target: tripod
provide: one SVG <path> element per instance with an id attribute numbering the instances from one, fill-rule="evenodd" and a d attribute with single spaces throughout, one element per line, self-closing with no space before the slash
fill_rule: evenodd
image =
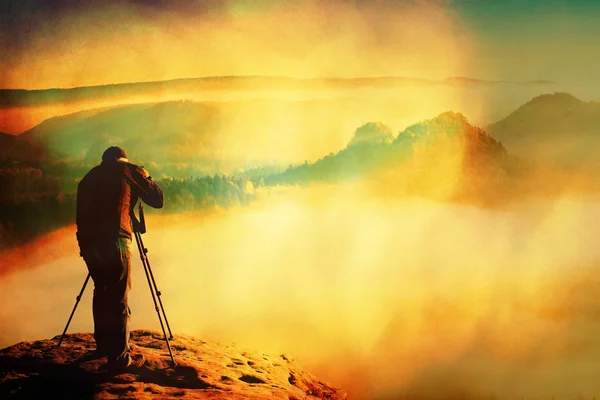
<path id="1" fill-rule="evenodd" d="M 138 221 L 134 214 L 131 215 L 134 234 L 139 252 L 154 304 L 169 353 L 173 366 L 177 366 L 172 351 L 169 340 L 173 340 L 173 337 L 161 299 L 161 293 L 158 289 L 147 255 L 148 251 L 144 246 L 141 235 L 146 232 L 144 212 L 142 203 L 140 201 L 139 206 L 140 221 Z M 90 274 L 88 273 L 80 292 L 76 298 L 76 302 L 59 341 L 57 347 L 61 345 L 65 335 L 90 278 Z M 165 329 L 165 323 L 170 336 L 167 336 Z"/>

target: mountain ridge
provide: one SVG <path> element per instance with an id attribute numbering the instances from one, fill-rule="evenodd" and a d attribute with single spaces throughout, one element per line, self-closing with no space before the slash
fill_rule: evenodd
<path id="1" fill-rule="evenodd" d="M 239 76 L 231 75 L 190 78 L 179 78 L 161 81 L 131 82 L 72 87 L 68 88 L 24 89 L 0 89 L 0 108 L 32 107 L 88 101 L 92 100 L 117 98 L 124 96 L 137 96 L 150 95 L 158 91 L 162 93 L 196 92 L 206 90 L 307 90 L 356 88 L 361 86 L 386 88 L 401 85 L 449 85 L 466 84 L 470 85 L 479 84 L 483 85 L 496 84 L 521 85 L 555 85 L 554 81 L 495 81 L 461 77 L 451 77 L 439 80 L 421 78 L 394 76 L 366 77 L 357 77 L 353 78 L 337 77 L 301 78 L 281 76 Z"/>
<path id="2" fill-rule="evenodd" d="M 418 165 L 439 161 L 444 158 L 457 158 L 454 167 L 463 168 L 471 172 L 487 163 L 496 164 L 505 158 L 507 153 L 501 142 L 487 134 L 480 128 L 471 125 L 462 113 L 447 111 L 433 118 L 417 122 L 400 132 L 394 138 L 390 128 L 379 122 L 367 123 L 356 129 L 355 134 L 346 147 L 336 153 L 332 153 L 314 162 L 292 167 L 267 179 L 270 184 L 285 183 L 304 183 L 312 181 L 333 180 L 362 176 L 377 170 L 409 162 Z M 363 132 L 367 133 L 365 141 Z"/>
<path id="3" fill-rule="evenodd" d="M 131 159 L 141 164 L 153 163 L 155 169 L 159 166 L 172 165 L 156 176 L 173 176 L 175 163 L 188 163 L 183 176 L 226 173 L 227 167 L 218 146 L 225 137 L 234 137 L 227 130 L 223 131 L 223 123 L 219 110 L 206 104 L 193 101 L 169 101 L 117 106 L 83 111 L 63 116 L 50 118 L 18 136 L 12 142 L 23 142 L 23 146 L 35 146 L 46 150 L 46 157 L 77 163 L 96 164 L 99 155 L 110 145 L 118 144 L 126 148 Z M 420 142 L 421 149 L 428 141 L 431 148 L 433 142 L 448 133 L 466 132 L 474 139 L 487 141 L 485 132 L 470 125 L 466 117 L 460 113 L 446 112 L 431 119 L 420 121 L 406 128 L 403 132 L 397 133 L 381 122 L 368 122 L 358 127 L 349 142 L 334 155 L 351 159 L 355 169 L 360 169 L 360 160 L 376 163 L 376 157 L 390 158 L 391 154 L 383 155 L 389 151 L 396 152 L 402 144 L 406 148 L 399 153 L 412 152 L 413 144 Z M 317 162 L 332 161 L 332 153 L 328 156 L 321 155 Z M 2 151 L 3 159 L 9 160 L 8 148 Z M 244 167 L 238 162 L 236 168 L 248 169 L 248 164 Z M 363 146 L 370 146 L 369 151 Z M 243 138 L 238 132 L 237 137 Z"/>
<path id="4" fill-rule="evenodd" d="M 594 160 L 599 154 L 595 149 L 600 148 L 600 102 L 590 101 L 584 101 L 568 93 L 555 93 L 536 96 L 521 106 L 504 118 L 492 124 L 487 127 L 488 133 L 501 141 L 517 156 L 534 160 L 573 164 Z"/>

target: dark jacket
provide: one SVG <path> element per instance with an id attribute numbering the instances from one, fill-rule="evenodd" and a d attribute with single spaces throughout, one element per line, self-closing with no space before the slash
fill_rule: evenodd
<path id="1" fill-rule="evenodd" d="M 81 248 L 86 242 L 121 237 L 132 238 L 131 214 L 139 198 L 152 207 L 161 208 L 164 202 L 163 191 L 150 178 L 146 178 L 143 169 L 133 164 L 111 160 L 95 167 L 87 173 L 78 185 L 76 222 L 77 226 L 77 237 Z"/>

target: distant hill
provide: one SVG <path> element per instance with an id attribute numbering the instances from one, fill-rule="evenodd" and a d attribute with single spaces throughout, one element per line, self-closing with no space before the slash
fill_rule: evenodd
<path id="1" fill-rule="evenodd" d="M 111 145 L 120 145 L 126 149 L 130 158 L 140 164 L 152 162 L 165 166 L 177 164 L 193 163 L 191 172 L 200 175 L 211 172 L 219 161 L 214 155 L 216 146 L 219 120 L 216 109 L 204 104 L 186 101 L 178 101 L 153 104 L 139 104 L 92 110 L 49 119 L 22 134 L 17 138 L 45 147 L 52 159 L 72 163 L 99 164 L 102 152 Z"/>
<path id="2" fill-rule="evenodd" d="M 412 144 L 414 157 L 429 162 L 431 158 L 438 154 L 442 156 L 450 152 L 459 152 L 463 163 L 467 168 L 477 167 L 483 163 L 506 156 L 506 151 L 503 144 L 479 128 L 470 124 L 465 116 L 460 113 L 446 112 L 435 118 L 418 123 L 410 126 L 400 133 L 394 142 L 395 146 L 401 145 Z"/>
<path id="3" fill-rule="evenodd" d="M 21 154 L 39 155 L 46 162 L 58 162 L 69 166 L 63 173 L 69 170 L 80 175 L 85 168 L 99 163 L 102 152 L 111 145 L 119 145 L 125 148 L 131 160 L 142 165 L 146 164 L 155 177 L 186 177 L 230 173 L 244 165 L 231 160 L 222 144 L 235 145 L 234 138 L 242 139 L 245 135 L 228 133 L 223 126 L 227 117 L 219 108 L 191 101 L 176 101 L 163 103 L 130 105 L 87 111 L 50 119 L 17 137 L 6 135 L 1 136 L 4 141 L 20 145 L 5 146 L 7 154 L 12 149 L 14 158 Z M 409 160 L 426 165 L 449 155 L 460 157 L 460 163 L 471 167 L 487 163 L 489 159 L 505 153 L 504 147 L 480 129 L 471 125 L 461 113 L 446 112 L 435 118 L 416 123 L 395 136 L 392 129 L 380 122 L 370 122 L 359 127 L 344 148 L 336 153 L 331 153 L 313 163 L 305 162 L 282 171 L 275 165 L 270 169 L 267 164 L 257 169 L 250 169 L 247 175 L 257 178 L 263 177 L 270 182 L 291 183 L 319 180 L 337 179 L 368 174 L 374 169 L 388 167 Z M 251 140 L 246 142 L 247 152 L 252 152 Z M 33 152 L 33 148 L 45 150 Z"/>
<path id="4" fill-rule="evenodd" d="M 379 122 L 372 123 L 368 123 L 360 127 L 356 130 L 352 139 L 348 144 L 348 147 L 367 145 L 388 144 L 393 142 L 394 138 L 392 129 Z"/>
<path id="5" fill-rule="evenodd" d="M 265 179 L 270 183 L 294 183 L 316 180 L 334 180 L 367 175 L 375 169 L 383 169 L 409 160 L 425 169 L 428 164 L 453 157 L 454 161 L 469 168 L 478 168 L 497 156 L 505 153 L 504 147 L 480 129 L 471 125 L 462 114 L 449 112 L 413 125 L 396 135 L 390 127 L 378 122 L 370 122 L 359 127 L 344 148 L 319 159 L 312 163 L 307 161 L 283 171 L 275 165 L 270 169 L 267 163 L 254 170 L 242 160 L 236 161 L 228 152 L 232 146 L 241 147 L 234 142 L 244 140 L 244 147 L 248 153 L 261 150 L 265 142 L 239 132 L 228 132 L 224 121 L 230 118 L 219 108 L 191 101 L 175 101 L 162 103 L 130 105 L 87 111 L 50 119 L 17 137 L 2 136 L 3 141 L 10 142 L 3 152 L 18 158 L 25 154 L 30 158 L 40 157 L 39 163 L 60 163 L 64 166 L 55 173 L 78 178 L 88 168 L 99 163 L 102 152 L 111 145 L 119 145 L 125 148 L 131 160 L 148 168 L 155 177 L 189 177 L 238 172 L 250 168 L 248 176 Z M 276 141 L 282 135 L 272 136 Z M 47 173 L 53 172 L 45 167 Z"/>
<path id="6" fill-rule="evenodd" d="M 329 152 L 338 150 L 346 140 L 349 132 L 364 121 L 371 112 L 361 109 L 362 101 L 340 102 L 332 100 L 306 101 L 284 100 L 262 100 L 206 103 L 187 100 L 156 103 L 131 104 L 88 110 L 48 119 L 18 136 L 47 149 L 50 159 L 72 164 L 97 164 L 103 151 L 110 145 L 117 144 L 125 148 L 133 162 L 146 165 L 155 177 L 184 177 L 234 173 L 244 169 L 274 165 L 287 165 L 305 160 L 314 160 Z"/>
<path id="7" fill-rule="evenodd" d="M 297 166 L 292 166 L 285 171 L 270 177 L 267 183 L 300 183 L 312 181 L 335 181 L 340 179 L 366 176 L 376 170 L 384 171 L 388 168 L 404 163 L 411 163 L 414 167 L 426 169 L 442 160 L 454 159 L 460 169 L 472 171 L 486 168 L 491 164 L 495 164 L 506 156 L 506 151 L 502 144 L 479 128 L 469 124 L 465 116 L 459 113 L 447 112 L 432 119 L 420 122 L 409 127 L 394 137 L 390 128 L 380 123 L 368 123 L 358 128 L 348 145 L 336 154 L 331 154 L 311 164 L 307 163 Z"/>
<path id="8" fill-rule="evenodd" d="M 217 76 L 210 77 L 178 79 L 165 81 L 126 83 L 70 88 L 58 88 L 34 90 L 14 89 L 0 89 L 0 108 L 32 107 L 93 101 L 101 101 L 144 96 L 178 94 L 191 94 L 209 91 L 267 91 L 271 90 L 280 91 L 339 90 L 365 88 L 381 88 L 386 89 L 409 85 L 483 85 L 496 84 L 519 85 L 550 85 L 555 83 L 548 81 L 513 82 L 505 81 L 489 81 L 460 77 L 449 78 L 444 80 L 433 80 L 405 77 L 328 78 L 310 78 L 306 79 L 272 76 Z"/>
<path id="9" fill-rule="evenodd" d="M 584 102 L 567 93 L 556 93 L 535 97 L 505 118 L 489 126 L 487 130 L 489 134 L 498 139 L 514 154 L 527 159 L 572 164 L 596 160 L 600 154 L 600 102 Z"/>
<path id="10" fill-rule="evenodd" d="M 391 124 L 405 126 L 407 121 L 414 121 L 418 117 L 395 116 L 389 104 L 385 102 L 366 105 L 362 99 L 339 100 L 335 99 L 303 100 L 267 99 L 253 101 L 202 102 L 184 100 L 155 103 L 129 104 L 82 111 L 48 119 L 18 136 L 39 144 L 48 151 L 50 158 L 71 164 L 97 164 L 101 155 L 108 145 L 119 144 L 126 149 L 132 161 L 147 166 L 155 177 L 184 177 L 235 173 L 246 169 L 271 165 L 285 166 L 306 160 L 313 161 L 331 152 L 336 152 L 346 145 L 355 129 L 371 119 L 384 120 Z"/>
<path id="11" fill-rule="evenodd" d="M 341 150 L 311 162 L 291 166 L 285 170 L 276 164 L 233 170 L 225 177 L 221 158 L 227 147 L 241 141 L 244 135 L 228 135 L 221 125 L 226 118 L 218 109 L 201 103 L 179 101 L 164 103 L 124 106 L 83 112 L 51 119 L 19 136 L 0 134 L 0 143 L 5 162 L 0 169 L 0 249 L 17 245 L 45 232 L 73 223 L 77 184 L 91 166 L 99 163 L 102 152 L 111 144 L 123 145 L 133 163 L 145 164 L 165 192 L 165 211 L 176 212 L 246 204 L 261 194 L 266 186 L 305 184 L 318 181 L 331 183 L 359 179 L 366 183 L 375 182 L 388 193 L 395 190 L 422 195 L 440 195 L 446 199 L 466 188 L 477 195 L 491 186 L 477 185 L 477 180 L 487 183 L 503 173 L 504 146 L 480 129 L 471 125 L 462 114 L 448 112 L 413 125 L 396 135 L 390 127 L 378 122 L 370 122 L 359 127 Z M 286 130 L 269 137 L 273 143 L 271 147 L 280 152 L 288 140 Z M 246 153 L 259 150 L 253 135 L 243 144 Z"/>

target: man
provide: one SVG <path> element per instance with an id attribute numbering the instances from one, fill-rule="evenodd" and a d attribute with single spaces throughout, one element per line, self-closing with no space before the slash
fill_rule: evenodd
<path id="1" fill-rule="evenodd" d="M 110 372 L 124 371 L 129 367 L 139 367 L 145 363 L 142 354 L 130 357 L 129 334 L 130 311 L 128 305 L 128 293 L 131 286 L 130 273 L 132 230 L 132 213 L 138 198 L 154 208 L 162 208 L 164 200 L 162 191 L 143 168 L 128 162 L 126 151 L 117 146 L 111 146 L 103 154 L 101 164 L 89 171 L 79 184 L 77 196 L 77 237 L 81 255 L 84 259 L 95 285 L 93 299 L 94 334 L 98 354 L 107 356 L 107 367 Z"/>

